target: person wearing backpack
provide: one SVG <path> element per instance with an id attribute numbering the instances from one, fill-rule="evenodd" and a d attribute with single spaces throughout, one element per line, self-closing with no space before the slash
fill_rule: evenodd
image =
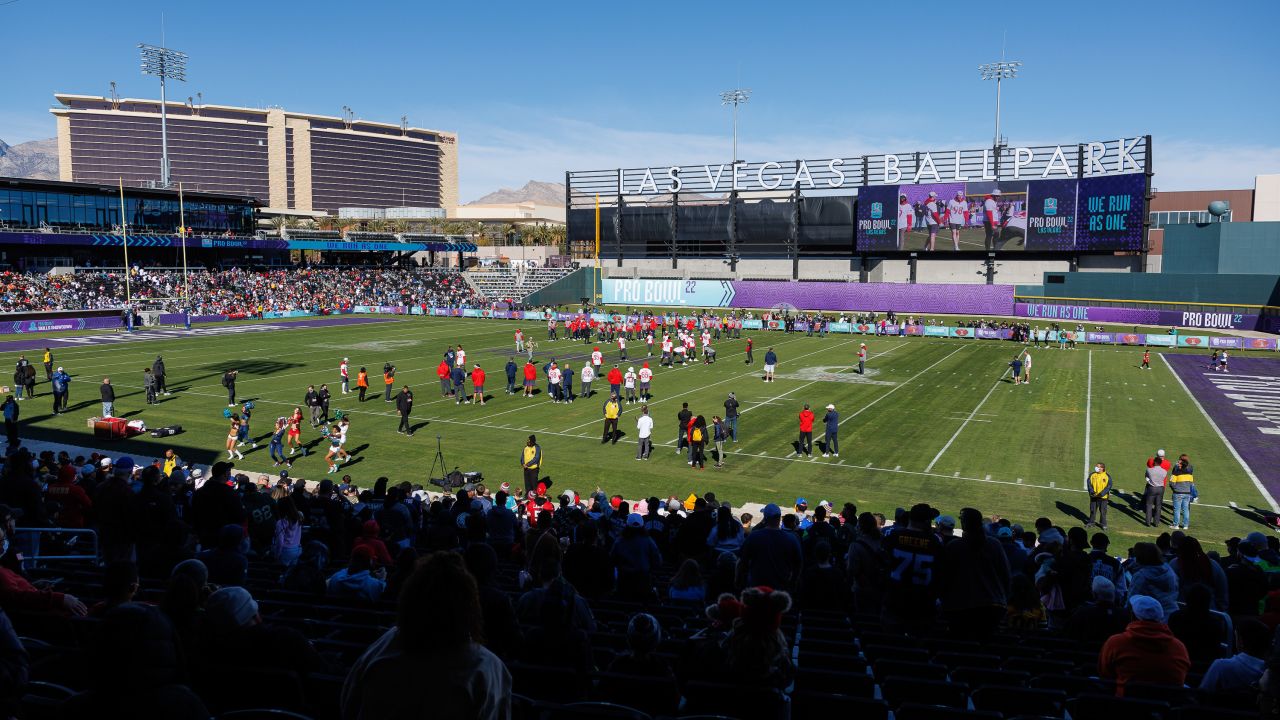
<path id="1" fill-rule="evenodd" d="M 692 427 L 690 431 L 691 453 L 690 467 L 697 466 L 700 470 L 705 468 L 705 449 L 707 434 L 707 427 L 705 418 L 700 415 L 694 419 Z"/>

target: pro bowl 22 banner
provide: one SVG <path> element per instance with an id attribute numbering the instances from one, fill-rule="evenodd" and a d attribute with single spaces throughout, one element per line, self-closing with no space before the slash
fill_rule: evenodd
<path id="1" fill-rule="evenodd" d="M 631 306 L 644 305 L 710 307 L 729 307 L 735 295 L 734 282 L 725 280 L 661 279 L 637 278 L 607 278 L 602 280 L 603 301 L 607 304 Z"/>

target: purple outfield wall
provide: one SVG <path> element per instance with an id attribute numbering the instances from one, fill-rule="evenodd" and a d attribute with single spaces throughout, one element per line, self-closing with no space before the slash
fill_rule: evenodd
<path id="1" fill-rule="evenodd" d="M 1176 326 L 1184 328 L 1253 330 L 1273 332 L 1277 330 L 1276 323 L 1280 319 L 1252 314 L 1242 314 L 1226 312 L 1189 312 L 1134 308 L 1101 307 L 1017 302 L 1014 312 L 1018 317 L 1075 322 L 1092 322 L 1163 326 Z"/>
<path id="2" fill-rule="evenodd" d="M 1199 355 L 1169 354 L 1164 357 L 1272 497 L 1280 495 L 1280 377 L 1280 359 L 1233 357 L 1230 361 L 1230 373 L 1209 371 L 1205 357 Z M 1209 496 L 1208 502 L 1223 504 L 1237 498 Z M 1202 496 L 1212 492 L 1211 479 L 1201 492 Z M 1207 469 L 1206 475 L 1212 478 L 1212 469 Z"/>
<path id="3" fill-rule="evenodd" d="M 1011 315 L 1014 308 L 1014 287 L 1010 285 L 867 283 L 805 281 L 748 281 L 733 282 L 734 295 L 730 305 L 742 308 L 768 308 L 784 303 L 808 310 L 843 311 L 860 311 L 978 315 Z"/>

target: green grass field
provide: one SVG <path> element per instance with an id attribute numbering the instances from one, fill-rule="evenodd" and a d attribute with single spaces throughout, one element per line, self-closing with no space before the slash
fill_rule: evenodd
<path id="1" fill-rule="evenodd" d="M 742 341 L 722 340 L 717 364 L 656 370 L 650 407 L 656 422 L 654 455 L 647 463 L 635 460 L 635 405 L 627 405 L 620 426 L 626 437 L 615 446 L 601 445 L 601 380 L 594 398 L 566 405 L 505 395 L 504 367 L 517 323 L 493 320 L 413 317 L 368 324 L 150 341 L 58 349 L 57 361 L 73 374 L 71 414 L 50 416 L 47 383 L 37 386 L 41 397 L 23 403 L 23 437 L 130 454 L 145 462 L 171 446 L 189 462 L 208 463 L 222 457 L 227 425 L 221 375 L 228 366 L 240 369 L 239 397 L 256 401 L 252 433 L 260 442 L 237 466 L 252 474 L 272 471 L 264 440 L 275 418 L 300 405 L 307 384 L 329 383 L 335 407 L 351 413 L 353 460 L 341 469 L 367 488 L 378 475 L 425 484 L 439 434 L 449 467 L 481 471 L 492 488 L 505 480 L 521 486 L 517 455 L 528 434 L 537 433 L 554 486 L 584 493 L 598 487 L 632 497 L 712 492 L 731 502 L 792 502 L 798 496 L 892 514 L 893 508 L 927 500 L 951 515 L 966 505 L 1028 524 L 1040 515 L 1076 525 L 1088 509 L 1082 481 L 1092 461 L 1105 461 L 1122 496 L 1113 496 L 1111 532 L 1129 542 L 1154 535 L 1138 521 L 1144 459 L 1158 447 L 1192 456 L 1202 497 L 1193 507 L 1193 531 L 1202 538 L 1221 539 L 1259 528 L 1252 516 L 1227 506 L 1266 508 L 1268 504 L 1164 363 L 1154 361 L 1152 371 L 1138 370 L 1142 350 L 1081 346 L 1077 351 L 1034 350 L 1033 383 L 1017 387 L 1003 380 L 1017 346 L 1009 342 L 924 338 L 808 337 L 756 332 L 755 365 L 744 365 Z M 675 450 L 676 414 L 683 401 L 698 415 L 723 414 L 723 400 L 733 390 L 742 404 L 741 442 L 729 443 L 725 469 L 692 470 Z M 106 374 L 117 384 L 117 412 L 144 419 L 149 427 L 180 423 L 186 432 L 163 441 L 145 436 L 113 443 L 95 439 L 84 421 L 99 412 L 97 385 Z M 441 399 L 434 369 L 447 345 L 459 343 L 487 370 L 489 403 L 482 408 Z M 842 415 L 840 458 L 796 457 L 797 414 L 807 401 L 821 419 L 824 405 L 834 403 Z M 381 400 L 381 366 L 388 360 L 398 366 L 397 383 L 415 388 L 414 437 L 397 435 L 395 409 Z M 366 404 L 339 393 L 336 367 L 343 356 L 371 371 L 373 392 Z M 159 352 L 165 355 L 173 394 L 154 407 L 145 406 L 141 374 Z M 553 355 L 579 369 L 589 345 L 540 341 L 538 366 Z M 322 479 L 326 469 L 322 454 L 313 454 L 294 463 L 293 476 Z M 763 355 L 771 344 L 780 357 L 777 382 L 761 382 Z M 859 341 L 869 344 L 869 374 L 864 378 L 849 372 Z M 317 431 L 303 432 L 321 453 Z M 611 346 L 605 366 L 618 357 Z"/>

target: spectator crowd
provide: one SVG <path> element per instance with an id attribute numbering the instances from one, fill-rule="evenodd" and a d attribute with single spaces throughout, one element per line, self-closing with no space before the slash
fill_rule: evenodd
<path id="1" fill-rule="evenodd" d="M 1118 549 L 1106 533 L 1056 525 L 1045 517 L 1025 526 L 966 507 L 953 516 L 921 503 L 885 516 L 824 502 L 743 512 L 713 494 L 635 499 L 552 488 L 540 477 L 532 489 L 475 482 L 443 495 L 383 477 L 362 489 L 350 477 L 311 484 L 288 476 L 250 478 L 221 461 L 204 474 L 171 455 L 141 467 L 131 459 L 18 451 L 5 458 L 0 485 L 0 714 L 30 710 L 32 682 L 67 686 L 64 716 L 136 715 L 193 718 L 264 704 L 325 717 L 374 718 L 435 711 L 439 717 L 504 718 L 587 698 L 622 703 L 654 715 L 715 709 L 731 717 L 796 717 L 875 707 L 903 712 L 920 702 L 1028 715 L 1098 717 L 1097 706 L 1124 713 L 1125 697 L 1177 707 L 1251 707 L 1275 702 L 1275 632 L 1280 623 L 1280 541 L 1257 530 L 1212 549 L 1180 529 Z M 31 561 L 35 555 L 76 555 L 86 528 L 96 531 L 99 562 Z M 428 691 L 404 692 L 407 683 L 429 679 Z"/>

